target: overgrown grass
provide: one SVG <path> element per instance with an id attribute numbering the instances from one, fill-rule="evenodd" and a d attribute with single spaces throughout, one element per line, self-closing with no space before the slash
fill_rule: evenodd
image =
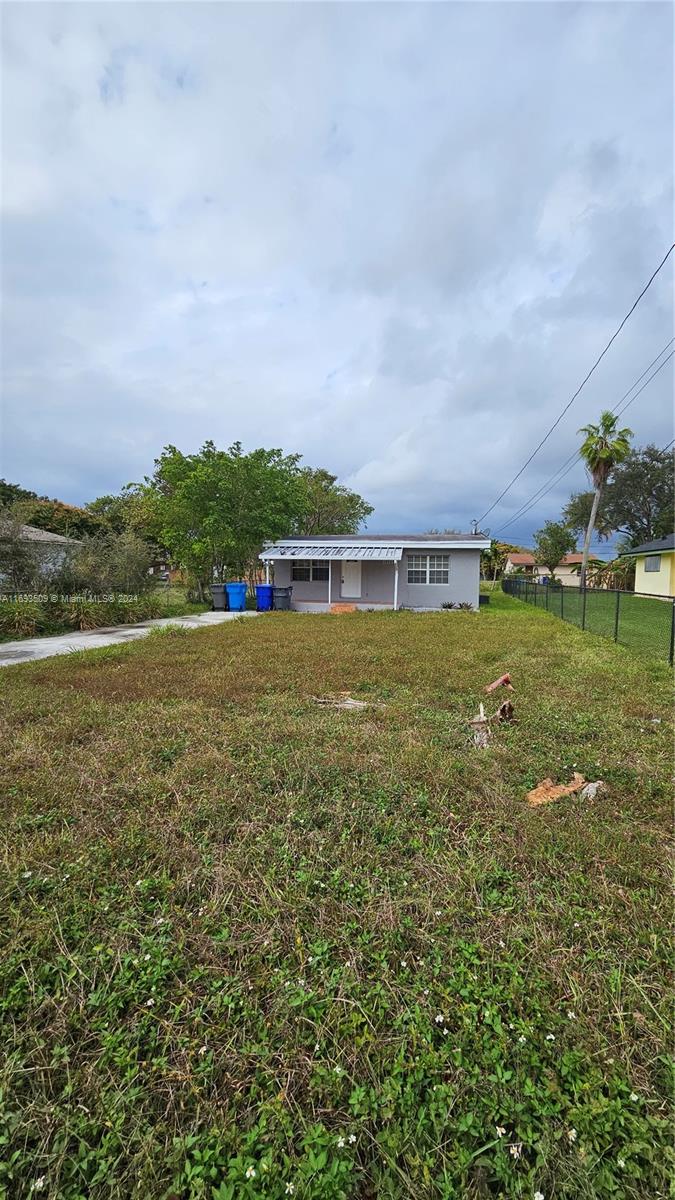
<path id="1" fill-rule="evenodd" d="M 165 637 L 6 670 L 0 676 L 6 719 L 1 781 L 5 798 L 2 1118 L 0 1184 L 8 1197 L 48 1196 L 62 1200 L 302 1198 L 306 1200 L 498 1197 L 665 1198 L 670 1171 L 667 951 L 670 925 L 664 847 L 669 831 L 670 746 L 667 669 L 496 594 L 481 614 L 270 615 L 179 638 Z M 515 681 L 517 724 L 503 729 L 487 752 L 473 749 L 467 725 L 489 681 L 508 669 Z M 540 810 L 526 806 L 525 791 L 547 775 L 567 780 L 574 768 L 608 783 L 609 795 L 590 804 L 575 796 Z M 375 703 L 361 712 L 324 709 L 311 698 L 343 690 Z"/>
<path id="2" fill-rule="evenodd" d="M 82 597 L 70 600 L 53 599 L 27 599 L 13 600 L 0 598 L 0 642 L 36 636 L 57 634 L 73 630 L 87 630 L 140 622 L 151 618 L 180 616 L 203 611 L 209 606 L 187 601 L 185 590 L 174 588 L 150 592 L 134 599 L 121 597 L 105 600 Z"/>

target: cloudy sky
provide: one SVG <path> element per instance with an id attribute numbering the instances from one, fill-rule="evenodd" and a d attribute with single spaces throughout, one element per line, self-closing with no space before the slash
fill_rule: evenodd
<path id="1" fill-rule="evenodd" d="M 370 530 L 465 527 L 494 501 L 577 386 L 673 240 L 673 9 L 668 3 L 543 3 L 4 4 L 2 103 L 3 446 L 0 475 L 76 504 L 143 477 L 166 442 L 191 452 L 204 441 L 283 447 L 335 472 L 377 507 Z M 570 455 L 578 427 L 614 405 L 673 335 L 673 256 L 551 440 L 485 523 L 496 532 Z M 672 439 L 672 360 L 625 414 L 639 443 Z M 503 535 L 525 542 L 585 478 L 578 467 Z"/>

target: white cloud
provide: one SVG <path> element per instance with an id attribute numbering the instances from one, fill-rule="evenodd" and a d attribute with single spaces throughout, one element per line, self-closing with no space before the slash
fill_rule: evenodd
<path id="1" fill-rule="evenodd" d="M 370 528 L 464 525 L 496 496 L 577 385 L 669 243 L 672 208 L 672 9 L 626 5 L 157 5 L 6 5 L 3 85 L 3 475 L 77 502 L 145 474 L 165 442 L 192 449 L 206 439 L 282 446 L 339 472 L 378 506 Z M 571 453 L 579 425 L 613 403 L 672 334 L 672 268 L 664 271 L 580 400 L 493 519 L 495 528 Z M 669 441 L 672 374 L 665 370 L 629 411 L 639 440 Z M 541 503 L 514 534 L 524 538 L 583 479 L 577 472 Z"/>

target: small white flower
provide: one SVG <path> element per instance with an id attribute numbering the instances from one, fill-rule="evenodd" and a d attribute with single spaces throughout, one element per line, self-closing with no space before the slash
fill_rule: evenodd
<path id="1" fill-rule="evenodd" d="M 345 1141 L 344 1137 L 340 1137 L 337 1141 L 337 1146 L 341 1149 L 345 1147 Z"/>
<path id="2" fill-rule="evenodd" d="M 206 1044 L 205 1044 L 201 1046 L 199 1050 L 199 1054 L 203 1056 L 205 1054 L 206 1054 L 208 1048 Z"/>
<path id="3" fill-rule="evenodd" d="M 550 1033 L 546 1035 L 546 1039 L 544 1040 L 551 1041 L 555 1041 L 555 1036 L 551 1033 Z"/>
<path id="4" fill-rule="evenodd" d="M 334 1073 L 339 1076 L 342 1072 L 342 1069 L 339 1065 L 334 1068 Z"/>
<path id="5" fill-rule="evenodd" d="M 498 943 L 500 948 L 505 948 L 505 943 L 501 938 Z"/>
<path id="6" fill-rule="evenodd" d="M 515 1025 L 513 1023 L 509 1023 L 508 1027 L 510 1031 L 515 1029 Z"/>
<path id="7" fill-rule="evenodd" d="M 426 988 L 423 990 L 423 994 L 426 996 L 430 995 L 429 994 L 429 990 L 430 989 Z"/>
<path id="8" fill-rule="evenodd" d="M 345 969 L 350 969 L 352 966 L 352 964 L 350 960 L 348 960 L 345 964 Z"/>
<path id="9" fill-rule="evenodd" d="M 533 1200 L 545 1200 L 544 1194 L 540 1191 L 536 1191 L 534 1194 Z"/>
<path id="10" fill-rule="evenodd" d="M 448 1028 L 444 1026 L 442 1031 L 444 1036 L 447 1036 L 449 1032 Z"/>
<path id="11" fill-rule="evenodd" d="M 140 879 L 136 881 L 136 885 L 134 886 L 138 887 L 142 886 L 143 880 L 140 880 Z"/>
<path id="12" fill-rule="evenodd" d="M 402 968 L 407 968 L 407 964 L 408 965 L 406 960 L 401 960 L 400 964 Z"/>
<path id="13" fill-rule="evenodd" d="M 575 921 L 574 924 L 574 928 L 580 928 L 580 923 Z"/>
<path id="14" fill-rule="evenodd" d="M 32 871 L 28 870 L 23 873 L 23 878 L 26 879 L 30 878 L 32 875 Z"/>
<path id="15" fill-rule="evenodd" d="M 293 1195 L 295 1191 L 294 1183 L 290 1182 L 285 1185 L 285 1195 Z"/>
<path id="16" fill-rule="evenodd" d="M 320 1044 L 318 1043 L 316 1043 L 314 1049 L 315 1052 L 318 1052 L 320 1048 Z"/>
<path id="17" fill-rule="evenodd" d="M 506 1127 L 496 1126 L 496 1131 L 498 1138 L 502 1138 L 506 1133 Z"/>
<path id="18" fill-rule="evenodd" d="M 625 1167 L 625 1160 L 622 1158 L 618 1158 L 617 1161 L 617 1165 L 620 1169 L 624 1169 Z"/>
<path id="19" fill-rule="evenodd" d="M 314 960 L 313 956 L 309 956 L 307 960 L 308 964 L 311 964 Z M 294 1187 L 293 1186 L 292 1184 L 291 1184 L 286 1186 L 288 1186 Z"/>
<path id="20" fill-rule="evenodd" d="M 639 1096 L 634 1092 L 631 1092 L 630 1097 L 629 1097 L 632 1102 L 636 1102 L 639 1100 Z"/>
<path id="21" fill-rule="evenodd" d="M 256 1174 L 255 1168 L 253 1166 L 249 1166 L 245 1173 L 245 1178 L 250 1179 L 255 1178 Z"/>
<path id="22" fill-rule="evenodd" d="M 518 1042 L 521 1044 L 525 1044 L 527 1039 L 524 1035 L 522 1035 L 518 1038 Z"/>
<path id="23" fill-rule="evenodd" d="M 441 916 L 442 914 L 442 910 L 435 910 L 434 915 L 437 916 Z"/>
<path id="24" fill-rule="evenodd" d="M 355 1144 L 357 1140 L 356 1135 L 352 1133 L 349 1136 L 348 1140 L 350 1144 Z"/>
<path id="25" fill-rule="evenodd" d="M 577 1139 L 577 1132 L 575 1128 L 572 1128 L 567 1131 L 567 1137 L 570 1143 L 574 1143 Z"/>
<path id="26" fill-rule="evenodd" d="M 443 1024 L 445 1020 L 445 1017 L 441 1014 L 437 1014 L 435 1018 L 435 1022 L 438 1024 Z"/>
<path id="27" fill-rule="evenodd" d="M 146 962 L 150 960 L 151 957 L 152 956 L 148 953 L 144 955 L 144 961 L 146 961 Z"/>
<path id="28" fill-rule="evenodd" d="M 47 1176 L 41 1176 L 36 1179 L 33 1184 L 32 1191 L 42 1191 L 45 1187 L 47 1183 Z"/>
<path id="29" fill-rule="evenodd" d="M 512 1157 L 517 1160 L 521 1156 L 522 1150 L 522 1144 L 520 1143 L 518 1144 L 514 1144 L 509 1147 L 509 1152 Z"/>
<path id="30" fill-rule="evenodd" d="M 576 1013 L 572 1010 L 568 1010 L 566 1015 L 569 1020 L 575 1020 L 576 1018 Z"/>
<path id="31" fill-rule="evenodd" d="M 146 1007 L 153 1007 L 155 1004 L 155 1000 L 151 998 L 146 1001 Z"/>

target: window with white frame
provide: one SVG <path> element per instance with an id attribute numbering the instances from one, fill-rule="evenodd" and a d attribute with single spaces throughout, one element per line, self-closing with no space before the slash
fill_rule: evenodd
<path id="1" fill-rule="evenodd" d="M 299 559 L 292 562 L 291 577 L 292 581 L 327 581 L 329 577 L 329 568 L 327 560 L 303 560 Z"/>
<path id="2" fill-rule="evenodd" d="M 649 573 L 658 572 L 660 571 L 661 563 L 661 555 L 651 555 L 645 557 L 644 570 Z"/>
<path id="3" fill-rule="evenodd" d="M 407 559 L 407 580 L 409 584 L 448 584 L 449 578 L 450 554 L 427 554 L 409 553 Z"/>

